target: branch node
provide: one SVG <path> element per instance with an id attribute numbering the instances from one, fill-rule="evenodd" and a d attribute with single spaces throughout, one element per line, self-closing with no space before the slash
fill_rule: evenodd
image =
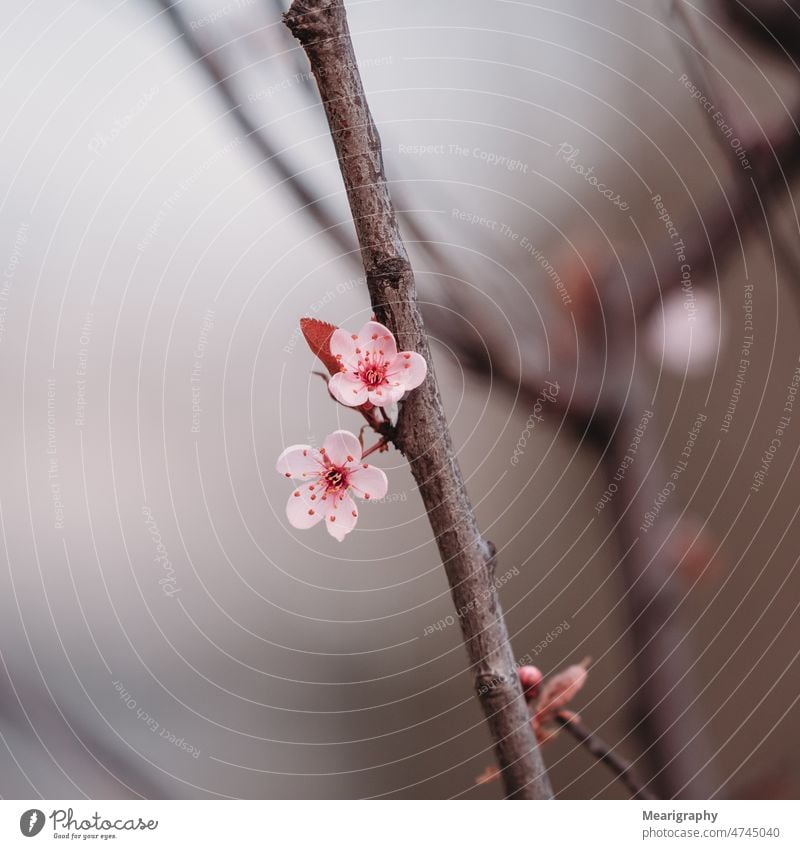
<path id="1" fill-rule="evenodd" d="M 338 9 L 336 0 L 326 3 L 312 2 L 304 2 L 304 0 L 295 0 L 283 16 L 283 21 L 294 36 L 305 48 L 317 41 L 328 38 L 332 27 L 330 18 L 344 10 Z"/>
<path id="2" fill-rule="evenodd" d="M 410 263 L 405 256 L 388 256 L 380 259 L 367 273 L 367 284 L 370 289 L 374 286 L 387 286 L 394 290 L 400 289 L 412 271 Z"/>
<path id="3" fill-rule="evenodd" d="M 474 681 L 474 689 L 479 699 L 484 700 L 490 697 L 496 691 L 506 686 L 511 681 L 510 677 L 499 672 L 485 672 L 476 674 Z"/>

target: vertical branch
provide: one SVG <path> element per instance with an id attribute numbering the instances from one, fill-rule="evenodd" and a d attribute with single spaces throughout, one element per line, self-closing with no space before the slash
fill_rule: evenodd
<path id="1" fill-rule="evenodd" d="M 367 103 L 355 59 L 342 0 L 295 0 L 285 17 L 286 24 L 304 48 L 319 89 L 338 158 L 358 238 L 369 293 L 377 318 L 399 338 L 402 348 L 419 352 L 428 362 L 428 378 L 401 406 L 393 442 L 408 459 L 427 512 L 450 586 L 474 676 L 476 690 L 491 732 L 507 795 L 513 798 L 549 798 L 552 793 L 530 724 L 494 583 L 495 552 L 492 544 L 482 538 L 455 455 L 417 302 L 414 276 L 400 234 L 384 174 L 380 140 Z"/>

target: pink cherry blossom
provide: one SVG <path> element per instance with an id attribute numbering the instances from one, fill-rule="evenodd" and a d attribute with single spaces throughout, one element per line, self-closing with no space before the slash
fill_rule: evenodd
<path id="1" fill-rule="evenodd" d="M 330 337 L 330 350 L 343 369 L 331 378 L 329 388 L 334 397 L 345 406 L 359 406 L 368 401 L 379 407 L 384 407 L 398 401 L 406 391 L 416 388 L 424 381 L 427 371 L 427 363 L 421 355 L 415 352 L 398 352 L 395 339 L 390 330 L 378 322 L 368 321 L 356 335 L 338 328 Z"/>
<path id="2" fill-rule="evenodd" d="M 388 481 L 383 471 L 362 461 L 362 448 L 356 436 L 345 430 L 337 430 L 326 438 L 320 451 L 308 445 L 293 445 L 285 449 L 278 458 L 276 468 L 279 474 L 306 482 L 292 492 L 286 507 L 287 516 L 291 525 L 299 530 L 315 526 L 324 516 L 328 532 L 340 542 L 354 529 L 359 513 L 350 493 L 362 499 L 384 498 L 388 488 Z"/>

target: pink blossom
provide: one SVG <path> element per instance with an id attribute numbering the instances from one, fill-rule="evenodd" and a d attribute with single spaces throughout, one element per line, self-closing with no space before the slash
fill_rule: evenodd
<path id="1" fill-rule="evenodd" d="M 330 393 L 341 403 L 347 406 L 359 406 L 368 401 L 376 406 L 384 407 L 398 401 L 406 391 L 416 388 L 424 381 L 427 371 L 427 363 L 421 355 L 413 351 L 397 352 L 396 341 L 390 330 L 378 322 L 368 321 L 356 335 L 338 328 L 330 337 L 330 352 L 340 364 L 342 370 L 332 377 L 329 384 Z"/>
<path id="2" fill-rule="evenodd" d="M 362 448 L 356 436 L 345 430 L 337 430 L 326 438 L 320 451 L 308 445 L 293 445 L 285 449 L 277 459 L 276 470 L 283 476 L 304 481 L 289 497 L 286 510 L 290 524 L 297 529 L 307 529 L 317 524 L 324 516 L 328 532 L 340 542 L 354 529 L 359 513 L 350 493 L 364 499 L 383 498 L 387 492 L 388 482 L 385 473 L 380 469 L 362 462 Z"/>

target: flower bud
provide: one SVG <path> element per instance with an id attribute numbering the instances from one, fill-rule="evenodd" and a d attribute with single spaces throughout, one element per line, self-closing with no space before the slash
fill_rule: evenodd
<path id="1" fill-rule="evenodd" d="M 543 674 L 536 666 L 529 665 L 518 668 L 518 674 L 526 700 L 531 701 L 535 700 L 538 696 L 539 688 L 543 678 Z"/>

